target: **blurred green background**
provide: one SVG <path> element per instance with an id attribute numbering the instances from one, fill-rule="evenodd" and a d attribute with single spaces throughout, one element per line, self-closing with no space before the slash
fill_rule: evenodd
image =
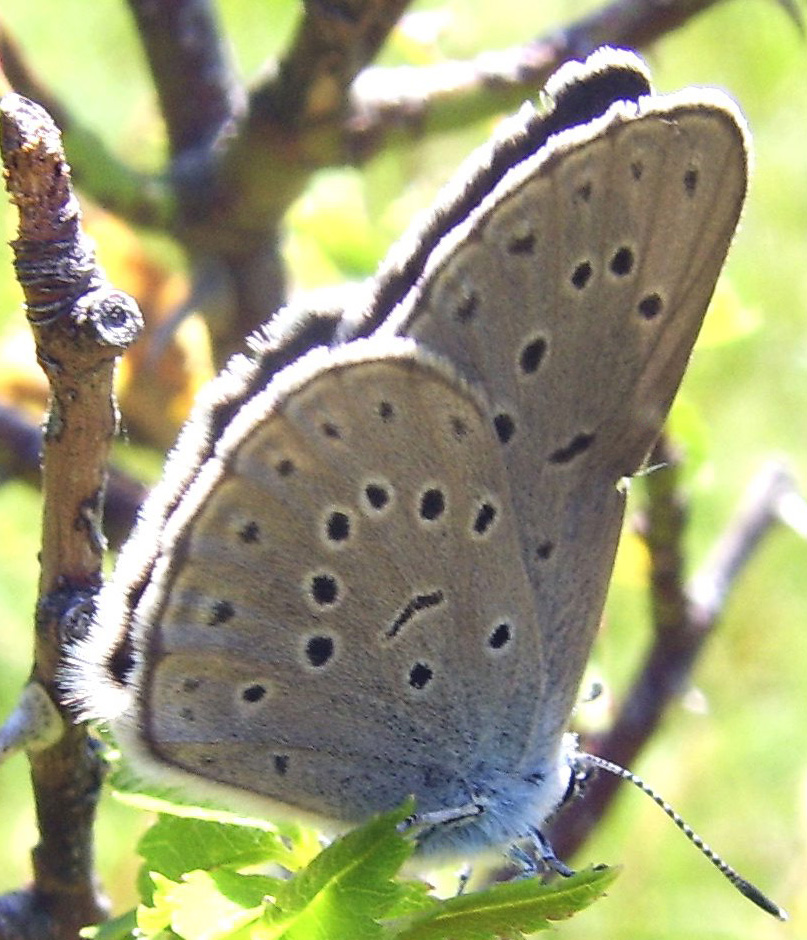
<path id="1" fill-rule="evenodd" d="M 790 925 L 779 925 L 738 896 L 644 797 L 626 788 L 606 823 L 576 861 L 622 863 L 625 870 L 607 898 L 559 929 L 561 937 L 617 936 L 624 939 L 807 937 L 807 543 L 783 528 L 774 531 L 748 566 L 694 674 L 695 694 L 684 696 L 636 767 L 719 852 L 792 913 Z M 770 455 L 786 457 L 807 489 L 807 49 L 793 23 L 775 0 L 737 0 L 719 5 L 645 51 L 660 91 L 695 83 L 728 89 L 747 115 L 755 144 L 755 166 L 745 217 L 719 288 L 720 310 L 695 354 L 682 394 L 691 459 L 686 476 L 692 504 L 689 558 L 694 571 L 732 514 L 747 484 Z M 40 73 L 121 157 L 146 170 L 161 166 L 163 140 L 145 64 L 124 4 L 108 1 L 6 0 L 1 14 Z M 368 274 L 416 209 L 426 204 L 464 156 L 489 134 L 492 124 L 480 124 L 456 135 L 417 143 L 378 158 L 365 171 L 337 170 L 319 175 L 289 218 L 287 252 L 295 285 L 310 287 Z M 418 64 L 507 46 L 556 29 L 597 4 L 500 0 L 454 0 L 413 5 L 421 16 L 392 36 L 383 61 Z M 0 712 L 9 713 L 27 675 L 36 587 L 40 503 L 31 488 L 6 480 L 0 493 Z M 628 540 L 617 569 L 593 669 L 618 699 L 648 637 L 641 552 Z M 280 0 L 220 0 L 220 13 L 244 76 L 251 77 L 267 57 L 282 48 L 299 12 L 299 4 Z M 18 756 L 0 767 L 0 892 L 25 883 L 35 834 L 25 761 Z M 141 814 L 105 799 L 98 828 L 99 867 L 116 912 L 133 902 L 134 841 L 145 822 Z M 0 370 L 35 370 L 6 245 L 0 247 Z M 13 237 L 16 215 L 1 206 L 3 242 Z M 101 261 L 116 246 L 100 243 Z M 156 257 L 153 239 L 143 249 Z"/>

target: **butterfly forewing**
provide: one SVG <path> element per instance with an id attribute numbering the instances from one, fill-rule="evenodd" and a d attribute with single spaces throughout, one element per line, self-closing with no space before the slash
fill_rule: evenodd
<path id="1" fill-rule="evenodd" d="M 687 93 L 613 106 L 605 115 L 583 127 L 566 130 L 544 148 L 510 171 L 482 204 L 437 247 L 422 278 L 378 332 L 405 334 L 447 359 L 488 391 L 519 518 L 523 557 L 533 585 L 553 681 L 547 700 L 536 708 L 536 750 L 545 750 L 547 735 L 559 734 L 567 720 L 602 607 L 621 522 L 624 498 L 617 488 L 621 476 L 635 472 L 658 434 L 684 370 L 740 214 L 746 184 L 747 160 L 744 132 L 731 103 L 721 96 L 694 107 Z"/>

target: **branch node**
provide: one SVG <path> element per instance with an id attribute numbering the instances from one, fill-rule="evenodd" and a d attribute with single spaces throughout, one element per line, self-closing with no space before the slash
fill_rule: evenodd
<path id="1" fill-rule="evenodd" d="M 59 712 L 43 686 L 33 679 L 24 689 L 16 706 L 0 730 L 0 762 L 22 749 L 29 752 L 40 751 L 54 744 L 61 738 L 64 728 L 64 722 Z"/>

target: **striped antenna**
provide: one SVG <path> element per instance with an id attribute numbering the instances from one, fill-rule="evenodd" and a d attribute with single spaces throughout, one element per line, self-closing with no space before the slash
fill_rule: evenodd
<path id="1" fill-rule="evenodd" d="M 675 824 L 682 832 L 723 875 L 738 891 L 763 910 L 784 922 L 788 919 L 787 913 L 778 905 L 768 898 L 754 885 L 745 879 L 706 843 L 666 801 L 639 776 L 615 763 L 599 756 L 581 752 L 575 762 L 575 772 L 584 772 L 593 768 L 600 769 L 631 783 L 651 798 Z"/>

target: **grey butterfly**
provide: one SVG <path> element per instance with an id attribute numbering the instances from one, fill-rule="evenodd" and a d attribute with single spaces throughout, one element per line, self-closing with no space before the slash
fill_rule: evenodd
<path id="1" fill-rule="evenodd" d="M 539 830 L 573 788 L 583 760 L 567 727 L 604 602 L 625 507 L 623 479 L 636 471 L 657 436 L 681 379 L 739 218 L 747 183 L 748 141 L 744 121 L 732 101 L 718 91 L 693 89 L 662 97 L 652 92 L 644 64 L 632 54 L 602 49 L 584 62 L 563 67 L 546 86 L 552 104 L 541 114 L 527 104 L 465 165 L 428 217 L 403 238 L 375 277 L 342 310 L 284 311 L 251 341 L 252 356 L 236 358 L 203 395 L 100 600 L 96 625 L 74 656 L 68 681 L 87 714 L 109 719 L 124 752 L 142 775 L 258 812 L 309 819 L 337 830 L 416 796 L 422 852 L 464 854 L 531 836 L 550 860 Z"/>

